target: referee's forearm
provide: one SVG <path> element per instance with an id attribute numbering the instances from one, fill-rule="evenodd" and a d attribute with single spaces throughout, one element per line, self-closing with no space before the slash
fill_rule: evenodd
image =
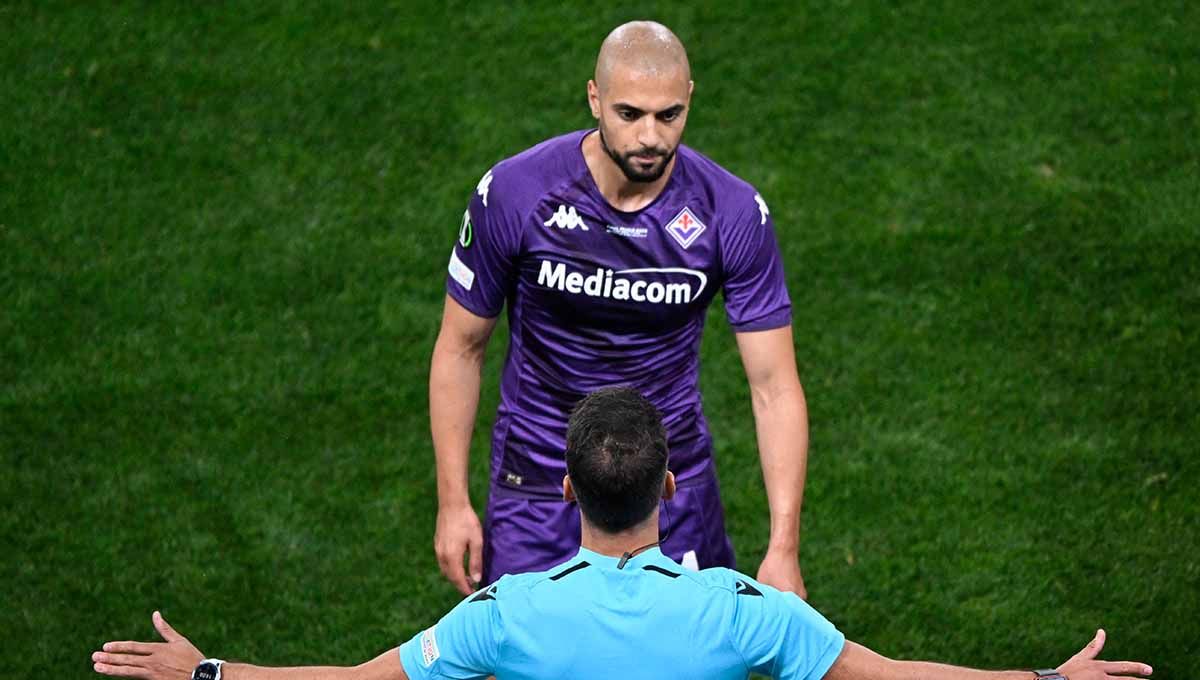
<path id="1" fill-rule="evenodd" d="M 241 663 L 227 663 L 222 670 L 222 680 L 362 680 L 355 672 L 354 668 L 342 667 L 266 667 Z"/>
<path id="2" fill-rule="evenodd" d="M 837 660 L 824 676 L 824 680 L 1035 680 L 1035 674 L 1028 671 L 989 671 L 933 662 L 892 660 L 848 639 Z"/>
<path id="3" fill-rule="evenodd" d="M 893 674 L 886 676 L 887 680 L 1034 680 L 1035 674 L 1028 671 L 992 671 L 975 669 L 931 662 L 915 661 L 893 661 L 891 666 L 894 670 Z"/>
<path id="4" fill-rule="evenodd" d="M 400 662 L 398 650 L 393 649 L 381 654 L 372 660 L 353 667 L 314 666 L 304 667 L 265 667 L 242 663 L 226 663 L 221 676 L 226 680 L 405 680 L 409 679 Z"/>

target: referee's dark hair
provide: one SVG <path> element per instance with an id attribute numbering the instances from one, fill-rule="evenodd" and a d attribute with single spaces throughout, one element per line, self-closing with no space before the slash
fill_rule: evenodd
<path id="1" fill-rule="evenodd" d="M 628 387 L 602 388 L 586 396 L 574 408 L 569 419 L 566 440 L 566 466 L 581 512 L 591 524 L 608 533 L 616 533 L 633 527 L 650 516 L 662 495 L 668 456 L 667 436 L 660 411 L 636 391 Z"/>

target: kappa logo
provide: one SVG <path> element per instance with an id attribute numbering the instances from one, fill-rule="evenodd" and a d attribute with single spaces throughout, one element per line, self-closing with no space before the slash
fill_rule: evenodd
<path id="1" fill-rule="evenodd" d="M 588 228 L 573 206 L 568 206 L 560 204 L 557 210 L 549 219 L 544 222 L 544 226 L 556 226 L 561 229 L 574 229 L 579 228 L 584 231 L 588 231 Z"/>
<path id="2" fill-rule="evenodd" d="M 700 235 L 707 228 L 686 206 L 666 227 L 667 232 L 686 250 Z"/>
<path id="3" fill-rule="evenodd" d="M 754 199 L 758 205 L 760 212 L 760 225 L 765 225 L 766 219 L 770 212 L 765 202 L 762 198 L 761 195 L 756 193 Z"/>
<path id="4" fill-rule="evenodd" d="M 476 188 L 476 192 L 482 199 L 482 205 L 486 208 L 488 204 L 488 196 L 490 185 L 493 179 L 492 170 L 488 170 L 478 183 Z"/>

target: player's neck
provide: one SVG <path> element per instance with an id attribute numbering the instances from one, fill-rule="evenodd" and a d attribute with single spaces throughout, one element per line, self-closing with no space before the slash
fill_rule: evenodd
<path id="1" fill-rule="evenodd" d="M 627 552 L 633 552 L 655 543 L 659 540 L 658 525 L 658 512 L 654 511 L 653 516 L 637 526 L 627 531 L 614 534 L 603 532 L 591 526 L 585 521 L 581 522 L 581 543 L 583 548 L 602 555 L 619 558 Z"/>
<path id="2" fill-rule="evenodd" d="M 601 146 L 598 132 L 593 132 L 584 139 L 581 147 L 586 165 L 602 196 L 612 207 L 623 212 L 634 212 L 645 207 L 655 200 L 666 186 L 673 171 L 678 156 L 672 157 L 661 177 L 653 182 L 631 182 Z"/>

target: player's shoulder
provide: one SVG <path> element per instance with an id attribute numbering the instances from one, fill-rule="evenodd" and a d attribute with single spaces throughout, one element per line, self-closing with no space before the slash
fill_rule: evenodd
<path id="1" fill-rule="evenodd" d="M 692 194 L 708 203 L 713 214 L 730 218 L 736 223 L 744 221 L 756 224 L 764 223 L 769 213 L 758 189 L 749 182 L 728 170 L 704 154 L 686 145 L 680 145 L 679 155 L 684 159 L 688 183 L 692 189 Z M 744 220 L 737 220 L 737 216 L 743 216 Z"/>
<path id="2" fill-rule="evenodd" d="M 701 186 L 724 199 L 732 198 L 751 201 L 758 191 L 751 183 L 728 170 L 701 152 L 691 147 L 681 144 L 678 153 L 685 161 L 690 182 Z"/>
<path id="3" fill-rule="evenodd" d="M 579 145 L 588 130 L 579 130 L 545 140 L 521 152 L 502 160 L 486 171 L 477 187 L 477 193 L 486 207 L 501 205 L 511 208 L 518 208 L 531 201 L 536 202 L 542 195 L 565 182 L 572 181 L 579 171 L 580 159 Z"/>

